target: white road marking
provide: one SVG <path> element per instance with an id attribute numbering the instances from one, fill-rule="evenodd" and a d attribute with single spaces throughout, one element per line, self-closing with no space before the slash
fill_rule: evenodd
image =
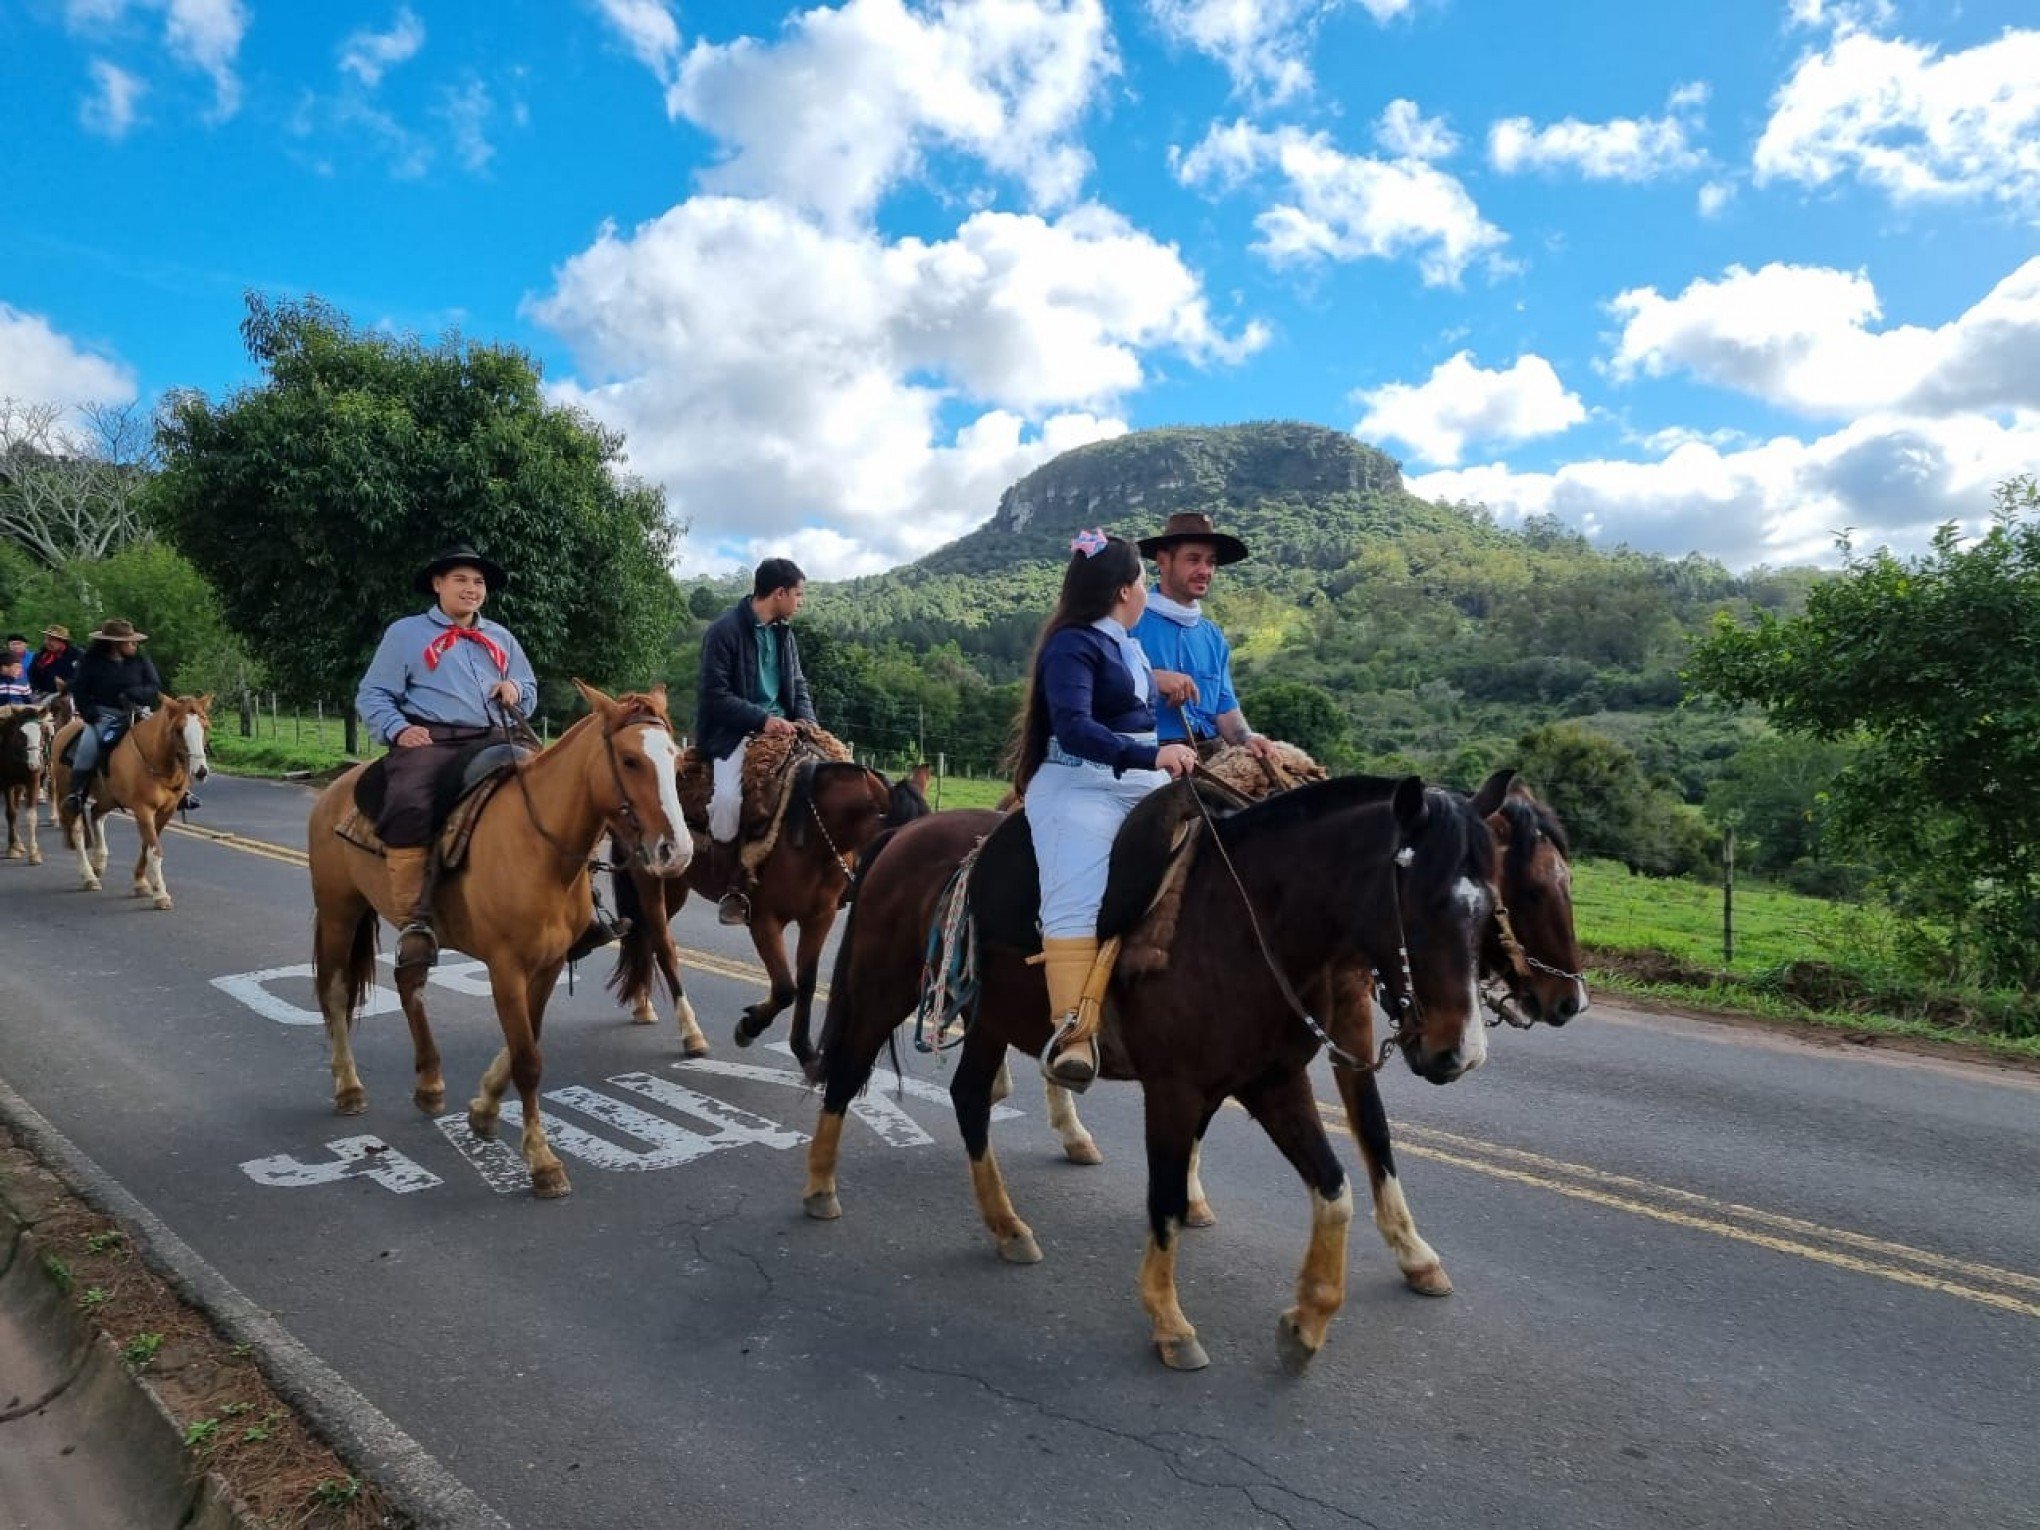
<path id="1" fill-rule="evenodd" d="M 306 1009 L 270 991 L 267 985 L 286 980 L 299 980 L 309 985 L 313 978 L 313 965 L 308 962 L 212 978 L 211 985 L 241 1002 L 265 1018 L 287 1026 L 324 1026 L 323 1016 L 316 1008 Z M 400 1012 L 401 1005 L 393 989 L 377 986 L 365 993 L 362 1011 L 363 1016 Z"/>
<path id="2" fill-rule="evenodd" d="M 375 1136 L 360 1136 L 328 1142 L 325 1147 L 336 1156 L 329 1161 L 308 1163 L 286 1154 L 242 1162 L 240 1169 L 258 1184 L 274 1187 L 299 1187 L 328 1184 L 352 1178 L 366 1178 L 397 1194 L 407 1194 L 436 1187 L 444 1181 Z"/>

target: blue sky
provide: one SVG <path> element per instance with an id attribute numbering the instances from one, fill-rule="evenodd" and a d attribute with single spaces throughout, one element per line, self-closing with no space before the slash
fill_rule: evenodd
<path id="1" fill-rule="evenodd" d="M 9 81 L 0 126 L 15 151 L 0 212 L 0 397 L 151 400 L 171 386 L 223 392 L 253 380 L 236 332 L 245 288 L 324 295 L 362 323 L 511 340 L 536 355 L 554 392 L 626 432 L 631 460 L 690 525 L 683 565 L 717 570 L 789 549 L 822 578 L 910 559 L 985 519 L 1005 484 L 1065 447 L 1142 426 L 1293 416 L 1355 431 L 1398 456 L 1419 493 L 1488 503 L 1504 520 L 1550 511 L 1602 540 L 1747 564 L 1831 559 L 1833 530 L 1915 549 L 1942 519 L 1980 519 L 1999 478 L 2040 469 L 2040 51 L 2030 5 L 1728 0 L 1707 7 L 1457 0 L 858 0 L 810 9 L 621 0 L 289 4 L 275 0 L 0 0 Z"/>

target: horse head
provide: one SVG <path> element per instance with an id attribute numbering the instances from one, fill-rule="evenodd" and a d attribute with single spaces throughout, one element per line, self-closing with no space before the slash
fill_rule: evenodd
<path id="1" fill-rule="evenodd" d="M 676 789 L 678 750 L 671 730 L 665 686 L 613 698 L 576 678 L 575 685 L 589 705 L 599 727 L 603 743 L 602 758 L 590 762 L 587 786 L 593 801 L 615 800 L 616 806 L 605 813 L 610 830 L 619 844 L 646 870 L 662 878 L 682 875 L 692 858 L 694 845 L 685 825 Z"/>
<path id="2" fill-rule="evenodd" d="M 167 700 L 162 708 L 163 726 L 170 738 L 173 759 L 181 762 L 191 783 L 203 782 L 209 774 L 207 751 L 211 727 L 210 710 L 214 697 L 210 692 L 199 696 L 174 697 Z"/>
<path id="3" fill-rule="evenodd" d="M 1481 1064 L 1487 1055 L 1486 1031 L 1478 990 L 1480 938 L 1493 916 L 1494 843 L 1484 823 L 1466 801 L 1442 789 L 1426 789 L 1414 775 L 1397 783 L 1390 803 L 1398 833 L 1395 882 L 1400 941 L 1396 967 L 1386 969 L 1392 1001 L 1406 1009 L 1397 1019 L 1395 1035 L 1413 1072 L 1435 1084 L 1448 1083 Z"/>
<path id="4" fill-rule="evenodd" d="M 824 853 L 832 857 L 848 876 L 852 873 L 857 856 L 883 832 L 891 806 L 891 792 L 884 775 L 849 761 L 824 761 L 802 766 L 787 813 L 788 834 L 795 849 L 808 847 L 810 825 L 820 830 Z"/>
<path id="5" fill-rule="evenodd" d="M 1563 1025 L 1588 1007 L 1574 922 L 1568 840 L 1562 823 L 1510 769 L 1493 773 L 1471 799 L 1473 810 L 1484 818 L 1498 850 L 1497 907 L 1482 939 L 1483 972 L 1504 978 L 1511 1001 L 1527 1021 Z"/>
<path id="6" fill-rule="evenodd" d="M 0 713 L 0 761 L 16 762 L 25 774 L 34 775 L 43 770 L 48 729 L 41 707 L 11 707 Z"/>

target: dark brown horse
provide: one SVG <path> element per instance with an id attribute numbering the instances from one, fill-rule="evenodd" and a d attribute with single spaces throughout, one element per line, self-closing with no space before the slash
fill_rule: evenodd
<path id="1" fill-rule="evenodd" d="M 744 1008 L 733 1038 L 740 1048 L 751 1045 L 791 1003 L 794 1008 L 791 1041 L 804 1066 L 812 1063 L 811 1010 L 818 979 L 819 960 L 860 853 L 880 834 L 890 805 L 890 786 L 880 773 L 849 762 L 821 761 L 799 765 L 777 841 L 759 866 L 750 900 L 750 935 L 771 984 L 767 997 Z M 709 884 L 709 856 L 699 853 L 685 875 L 660 879 L 637 868 L 613 877 L 619 914 L 629 921 L 609 983 L 638 1024 L 655 1023 L 650 989 L 655 973 L 664 980 L 687 1057 L 704 1056 L 709 1049 L 684 990 L 678 950 L 668 925 L 692 891 L 713 902 L 722 890 Z M 794 966 L 789 970 L 784 934 L 790 925 L 799 929 Z"/>
<path id="2" fill-rule="evenodd" d="M 1313 1230 L 1295 1295 L 1277 1330 L 1283 1363 L 1299 1371 L 1317 1351 L 1343 1298 L 1352 1190 L 1317 1113 L 1306 1069 L 1321 1045 L 1309 1021 L 1292 1009 L 1275 974 L 1279 970 L 1314 1013 L 1327 1012 L 1330 982 L 1356 955 L 1391 974 L 1411 1005 L 1395 1040 L 1413 1071 L 1443 1083 L 1477 1064 L 1485 1043 L 1475 984 L 1478 931 L 1491 914 L 1492 839 L 1464 801 L 1406 778 L 1385 797 L 1378 781 L 1346 780 L 1305 787 L 1228 820 L 1190 869 L 1183 890 L 1180 939 L 1166 971 L 1113 987 L 1116 1045 L 1105 1048 L 1105 1077 L 1138 1077 L 1146 1100 L 1149 1238 L 1139 1284 L 1161 1358 L 1173 1368 L 1198 1369 L 1207 1359 L 1177 1301 L 1174 1271 L 1177 1234 L 1188 1209 L 1188 1171 L 1195 1146 L 1227 1097 L 1239 1099 L 1310 1188 Z M 916 1005 L 926 935 L 948 875 L 999 815 L 967 811 L 926 817 L 886 838 L 865 867 L 832 981 L 820 1066 L 825 1098 L 810 1152 L 805 1208 L 816 1219 L 840 1216 L 836 1177 L 843 1118 L 890 1033 Z M 981 998 L 950 1087 L 982 1216 L 1004 1259 L 1034 1263 L 1041 1250 L 1008 1198 L 987 1136 L 994 1083 L 1009 1045 L 1037 1055 L 1050 1036 L 1045 981 L 1019 951 L 991 945 L 983 953 Z"/>

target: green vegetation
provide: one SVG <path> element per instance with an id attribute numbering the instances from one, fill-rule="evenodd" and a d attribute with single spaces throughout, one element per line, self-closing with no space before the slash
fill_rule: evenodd
<path id="1" fill-rule="evenodd" d="M 144 1369 L 153 1361 L 164 1343 L 164 1335 L 154 1332 L 143 1332 L 135 1335 L 121 1350 L 122 1358 L 135 1369 Z"/>

